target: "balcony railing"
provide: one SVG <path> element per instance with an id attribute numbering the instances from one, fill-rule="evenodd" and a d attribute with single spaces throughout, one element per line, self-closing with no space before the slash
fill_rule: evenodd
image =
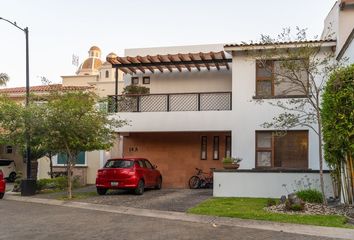
<path id="1" fill-rule="evenodd" d="M 231 92 L 210 92 L 206 93 L 182 93 L 135 95 L 128 95 L 108 96 L 108 112 L 159 112 L 182 111 L 226 111 L 232 109 L 232 96 Z"/>

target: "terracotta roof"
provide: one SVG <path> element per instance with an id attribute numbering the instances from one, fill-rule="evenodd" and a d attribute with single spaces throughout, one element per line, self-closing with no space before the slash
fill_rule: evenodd
<path id="1" fill-rule="evenodd" d="M 75 91 L 91 89 L 94 87 L 88 86 L 62 86 L 62 84 L 52 84 L 50 85 L 46 85 L 34 86 L 30 87 L 30 92 L 47 92 L 55 90 L 64 91 Z M 16 87 L 14 88 L 6 88 L 0 89 L 0 94 L 5 94 L 3 93 L 10 94 L 19 94 L 27 92 L 25 87 Z"/>
<path id="2" fill-rule="evenodd" d="M 110 63 L 115 67 L 119 68 L 125 73 L 134 74 L 138 71 L 145 73 L 145 71 L 150 71 L 152 74 L 156 71 L 164 72 L 164 70 L 172 71 L 172 69 L 178 69 L 181 73 L 182 69 L 188 69 L 190 72 L 192 68 L 196 68 L 200 71 L 201 68 L 207 68 L 209 71 L 211 67 L 216 67 L 219 71 L 221 67 L 229 68 L 228 62 L 232 62 L 231 58 L 226 57 L 224 50 L 219 52 L 213 52 L 185 53 L 173 54 L 157 55 L 135 56 L 134 57 L 128 56 L 124 57 L 120 57 L 114 54 L 109 54 L 106 59 Z"/>
<path id="3" fill-rule="evenodd" d="M 283 42 L 265 43 L 247 43 L 235 44 L 237 43 L 231 44 L 227 44 L 223 46 L 225 47 L 241 47 L 246 46 L 244 47 L 260 46 L 277 45 L 295 44 L 305 44 L 316 43 L 320 43 L 335 42 L 335 40 L 331 39 L 327 39 L 329 40 L 317 40 L 299 41 L 293 41 Z"/>

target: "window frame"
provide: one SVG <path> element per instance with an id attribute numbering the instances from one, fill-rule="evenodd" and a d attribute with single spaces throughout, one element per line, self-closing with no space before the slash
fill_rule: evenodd
<path id="1" fill-rule="evenodd" d="M 274 166 L 275 160 L 275 147 L 276 149 L 275 142 L 275 137 L 274 132 L 278 131 L 276 130 L 256 130 L 255 133 L 255 168 L 258 169 L 280 169 L 285 167 L 276 167 Z M 271 147 L 269 148 L 258 148 L 257 143 L 258 145 L 258 138 L 257 133 L 271 133 Z M 271 166 L 268 167 L 264 166 L 258 166 L 258 152 L 271 152 Z M 288 132 L 306 132 L 307 134 L 307 168 L 305 168 L 306 169 L 309 169 L 309 131 L 305 129 L 301 129 L 303 130 L 288 130 Z M 299 169 L 303 170 L 305 169 L 304 168 L 290 168 L 293 169 Z"/>
<path id="2" fill-rule="evenodd" d="M 150 84 L 150 76 L 144 76 L 142 79 L 143 84 L 147 84 L 145 85 Z M 147 78 L 148 80 L 146 83 Z"/>
<path id="3" fill-rule="evenodd" d="M 131 77 L 131 85 L 139 85 L 139 77 Z"/>
<path id="4" fill-rule="evenodd" d="M 213 160 L 219 160 L 220 154 L 220 137 L 218 136 L 214 136 L 213 139 Z M 215 151 L 217 151 L 217 155 L 215 158 Z"/>
<path id="5" fill-rule="evenodd" d="M 75 164 L 75 166 L 80 167 L 87 167 L 88 165 L 88 153 L 86 150 L 84 155 L 85 157 L 85 163 L 83 164 Z M 58 154 L 57 154 L 53 156 L 53 166 L 66 166 L 66 164 L 64 164 L 58 163 Z"/>
<path id="6" fill-rule="evenodd" d="M 12 145 L 6 145 L 5 148 L 5 154 L 13 154 L 14 153 L 14 149 Z"/>
<path id="7" fill-rule="evenodd" d="M 225 157 L 229 157 L 233 156 L 232 155 L 232 140 L 231 136 L 225 136 Z M 227 155 L 228 149 L 230 153 L 230 155 L 229 156 Z M 229 149 L 228 148 L 229 145 Z"/>
<path id="8" fill-rule="evenodd" d="M 288 98 L 304 98 L 309 97 L 309 89 L 307 94 L 295 95 L 275 95 L 275 83 L 274 70 L 274 66 L 276 61 L 281 61 L 302 60 L 306 60 L 304 59 L 298 58 L 300 59 L 294 58 L 271 58 L 266 60 L 256 59 L 255 62 L 255 66 L 256 64 L 255 71 L 255 95 L 252 99 L 267 99 Z M 271 89 L 271 95 L 267 96 L 263 96 L 258 94 L 258 87 L 257 82 L 260 81 L 266 81 L 271 79 L 264 77 L 258 77 L 257 73 L 258 67 L 258 63 L 262 61 L 267 61 L 271 62 L 272 66 L 272 73 L 271 80 L 272 84 Z M 307 76 L 307 87 L 309 88 L 309 76 Z"/>
<path id="9" fill-rule="evenodd" d="M 106 70 L 105 73 L 105 78 L 109 78 L 109 74 L 110 76 L 109 71 L 110 70 Z"/>
<path id="10" fill-rule="evenodd" d="M 200 157 L 201 160 L 207 160 L 207 156 L 208 156 L 207 152 L 208 148 L 207 141 L 208 143 L 207 136 L 201 136 L 201 142 Z M 205 157 L 203 157 L 203 152 L 205 151 Z M 204 148 L 205 146 L 205 149 Z"/>

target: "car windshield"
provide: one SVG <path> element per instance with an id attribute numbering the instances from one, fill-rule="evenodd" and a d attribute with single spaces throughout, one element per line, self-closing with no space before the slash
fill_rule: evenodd
<path id="1" fill-rule="evenodd" d="M 133 166 L 134 162 L 129 160 L 108 160 L 106 164 L 105 163 L 105 168 L 131 168 Z"/>
<path id="2" fill-rule="evenodd" d="M 10 160 L 0 160 L 0 166 L 7 166 L 11 164 L 13 162 Z"/>

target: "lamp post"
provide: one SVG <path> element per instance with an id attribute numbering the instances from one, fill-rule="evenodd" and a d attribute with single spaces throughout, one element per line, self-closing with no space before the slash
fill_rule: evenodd
<path id="1" fill-rule="evenodd" d="M 26 174 L 27 172 L 27 178 L 21 181 L 21 195 L 26 196 L 34 195 L 35 193 L 36 183 L 36 179 L 32 179 L 31 172 L 31 161 L 30 157 L 31 153 L 30 142 L 30 136 L 28 132 L 26 127 L 26 151 L 27 169 Z M 28 40 L 29 32 L 28 27 L 22 28 L 17 25 L 16 22 L 11 22 L 11 21 L 4 18 L 0 17 L 0 20 L 6 21 L 7 22 L 19 29 L 25 33 L 26 43 L 26 107 L 28 107 L 29 103 L 29 95 L 30 91 L 29 86 L 29 38 Z"/>

